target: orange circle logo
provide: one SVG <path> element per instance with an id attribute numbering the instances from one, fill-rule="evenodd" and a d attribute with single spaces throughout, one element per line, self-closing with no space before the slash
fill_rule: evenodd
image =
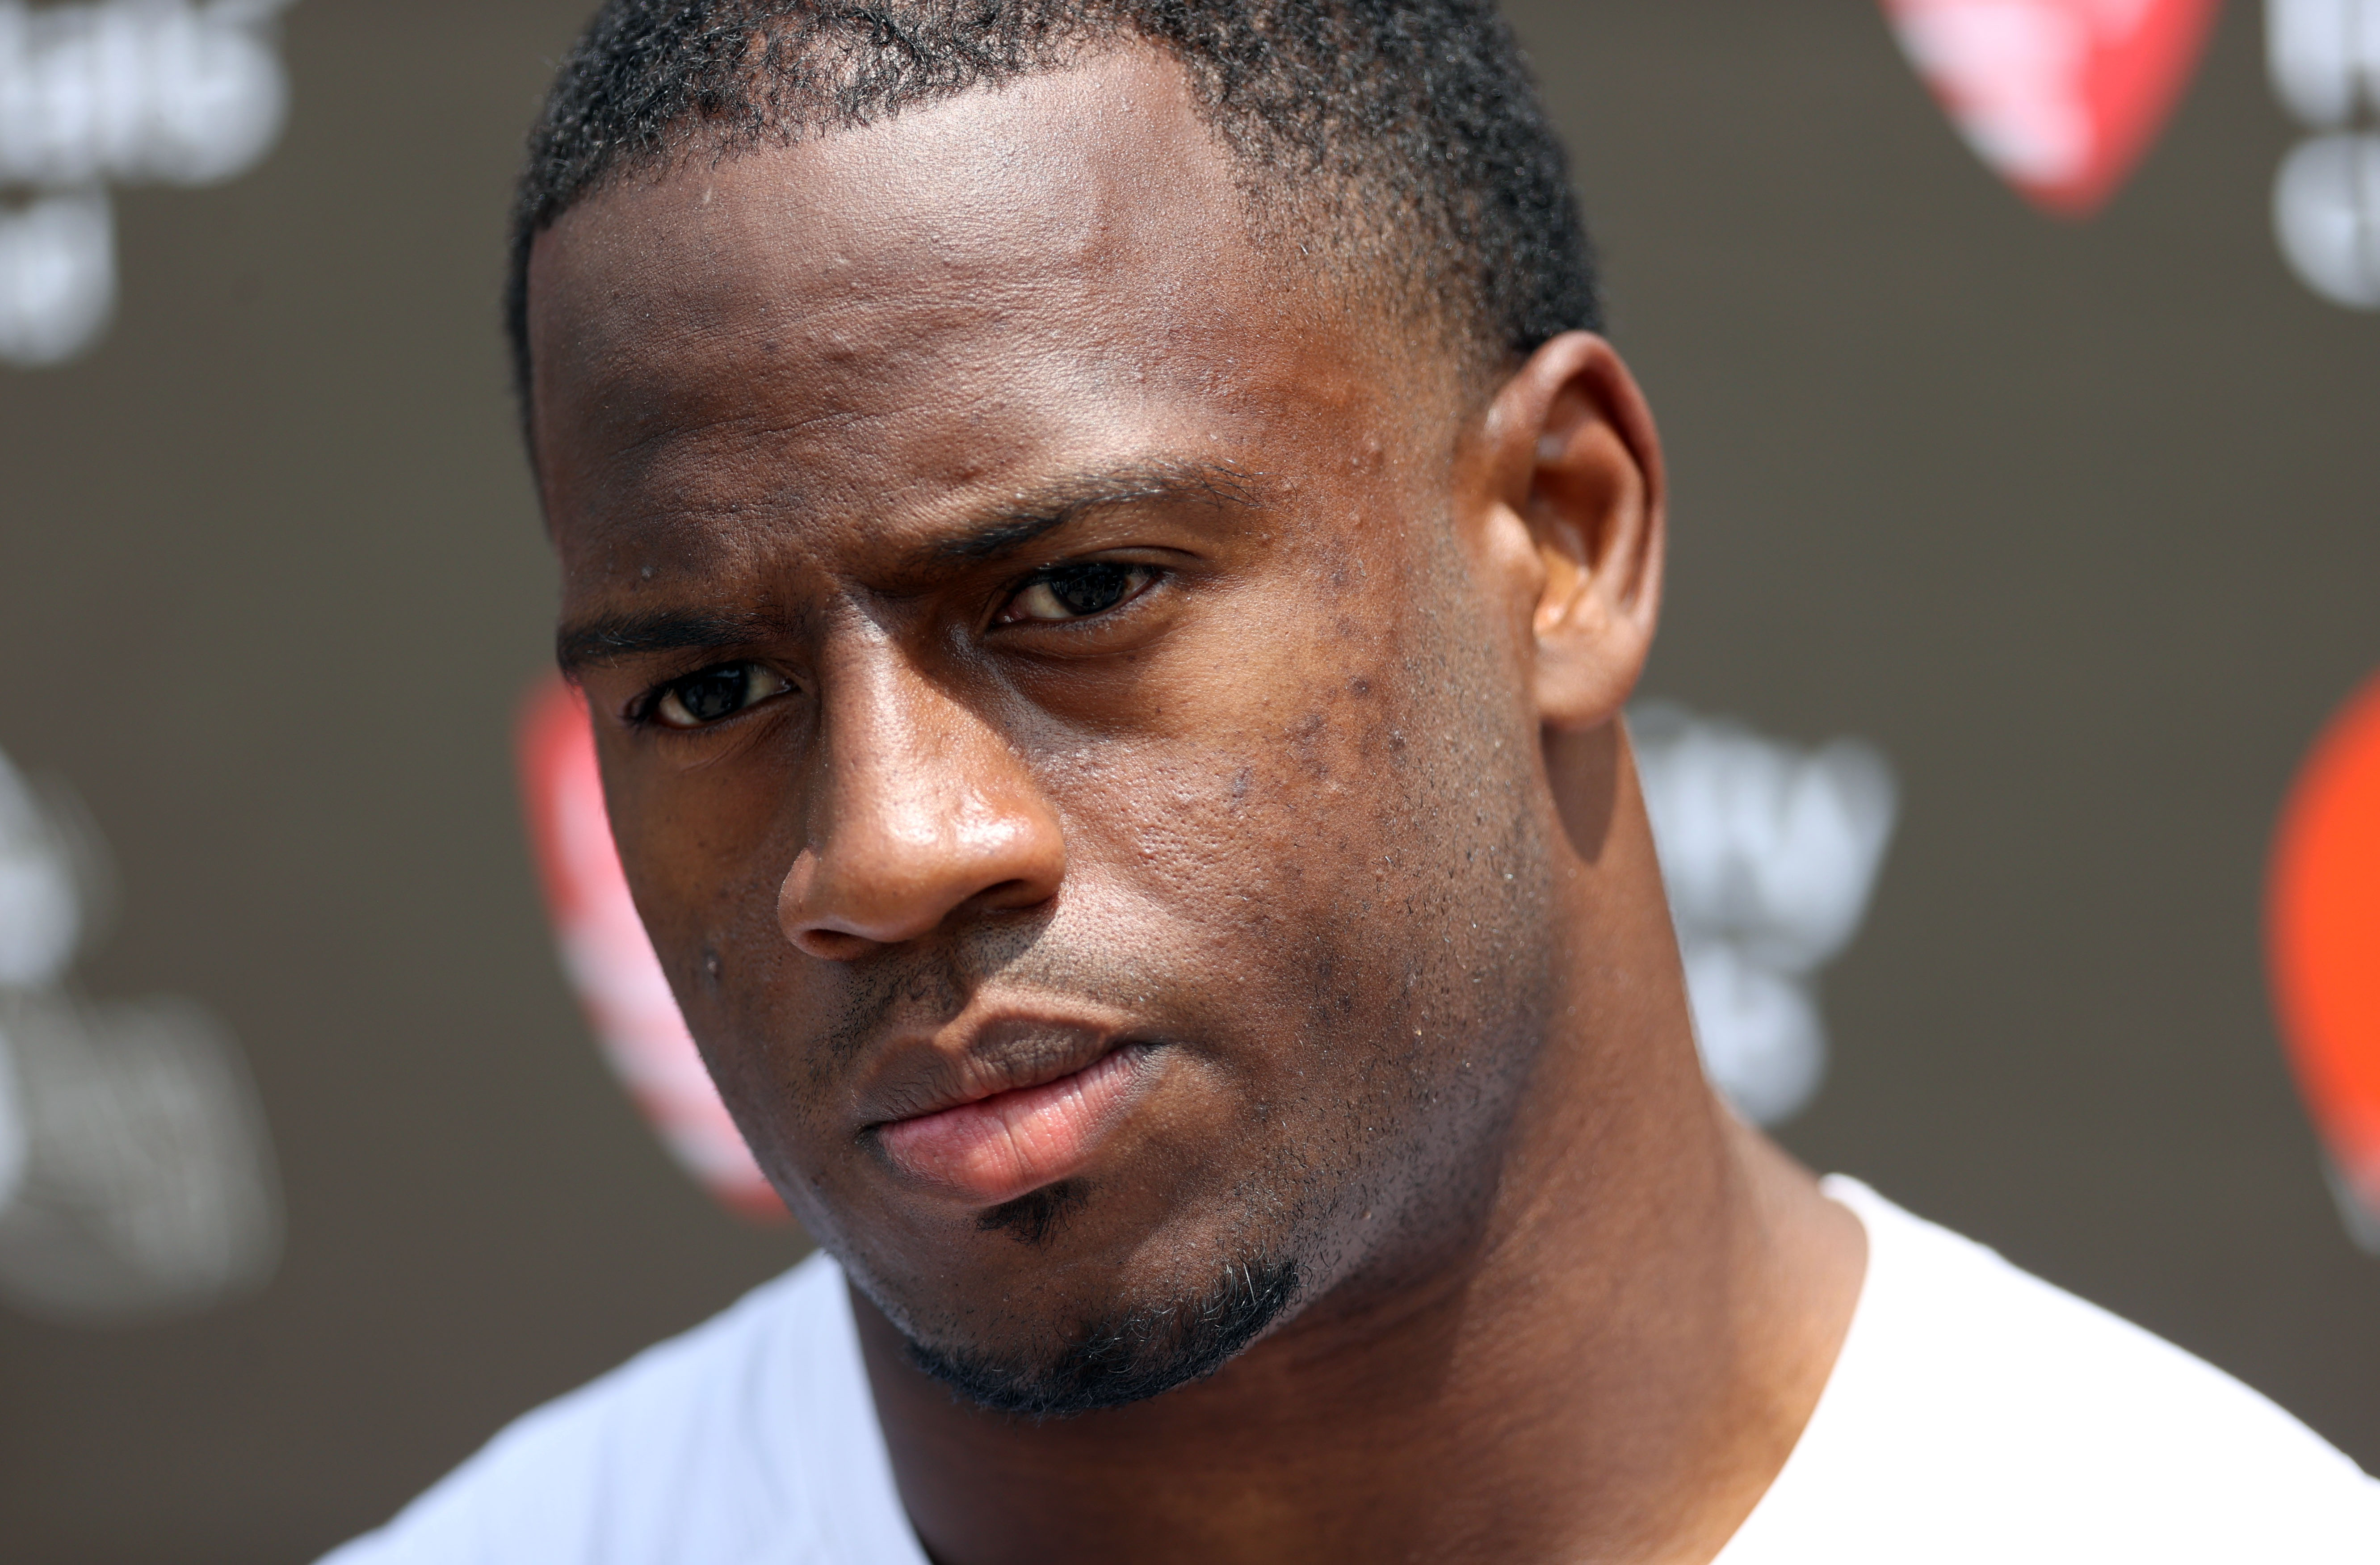
<path id="1" fill-rule="evenodd" d="M 2285 804 L 2271 861 L 2267 900 L 2267 961 L 2277 1015 L 2292 1068 L 2346 1195 L 2380 1226 L 2380 674 L 2366 683 L 2320 738 Z"/>

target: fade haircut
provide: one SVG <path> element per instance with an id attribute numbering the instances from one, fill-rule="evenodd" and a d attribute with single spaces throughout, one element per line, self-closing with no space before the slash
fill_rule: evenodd
<path id="1" fill-rule="evenodd" d="M 662 175 L 696 156 L 718 157 L 868 125 L 917 106 L 1063 67 L 1089 52 L 1137 41 L 1163 52 L 1185 72 L 1199 114 L 1232 155 L 1260 231 L 1312 235 L 1362 291 L 1384 295 L 1405 321 L 1433 326 L 1473 377 L 1497 373 L 1564 330 L 1601 328 L 1596 278 L 1566 162 L 1510 30 L 1488 0 L 607 0 L 563 64 L 531 138 L 515 209 L 505 314 L 523 418 L 530 416 L 527 266 L 535 238 L 577 203 L 637 174 Z"/>

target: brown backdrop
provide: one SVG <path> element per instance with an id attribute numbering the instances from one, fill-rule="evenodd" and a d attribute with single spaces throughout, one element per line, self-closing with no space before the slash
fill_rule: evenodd
<path id="1" fill-rule="evenodd" d="M 2080 227 L 2037 218 L 1973 162 L 1902 63 L 1868 0 L 1535 0 L 1520 8 L 1608 255 L 1620 336 L 1666 421 L 1678 484 L 1673 602 L 1652 688 L 1800 739 L 1863 734 L 1897 763 L 1906 811 L 1867 929 L 1825 983 L 1838 1057 L 1824 1093 L 1784 1139 L 2213 1358 L 2380 1465 L 2380 1268 L 2344 1240 L 2274 1044 L 2256 959 L 2259 863 L 2278 795 L 2320 720 L 2380 658 L 2380 321 L 2322 305 L 2287 275 L 2267 231 L 2271 172 L 2294 136 L 2264 84 L 2256 8 L 2235 5 L 2166 141 L 2108 212 Z M 0 1317 L 0 1552 L 16 1561 L 297 1561 L 381 1518 L 516 1413 L 711 1311 L 795 1254 L 795 1236 L 740 1227 L 675 1173 L 601 1069 L 558 977 L 517 829 L 507 743 L 516 698 L 544 655 L 552 582 L 507 414 L 494 321 L 503 207 L 521 129 L 585 0 L 301 0 L 286 25 L 294 118 L 271 162 L 228 188 L 122 197 L 123 313 L 98 352 L 64 371 L 0 371 L 0 750 L 76 783 L 124 863 L 124 918 L 81 977 L 95 991 L 197 995 L 230 1021 L 256 1065 L 288 1188 L 287 1258 L 262 1294 L 177 1324 L 99 1331 Z"/>

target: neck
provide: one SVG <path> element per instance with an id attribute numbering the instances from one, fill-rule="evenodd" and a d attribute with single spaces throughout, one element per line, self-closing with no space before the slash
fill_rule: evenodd
<path id="1" fill-rule="evenodd" d="M 908 1365 L 893 1328 L 855 1295 L 864 1353 L 902 1496 L 929 1550 L 945 1565 L 1202 1561 L 1709 1560 L 1765 1492 L 1808 1419 L 1847 1328 L 1865 1261 L 1857 1219 L 1824 1198 L 1808 1174 L 1716 1104 L 1701 1076 L 1642 809 L 1630 795 L 1592 873 L 1650 880 L 1652 917 L 1590 930 L 1597 956 L 1568 1013 L 1597 1019 L 1592 1037 L 1555 1038 L 1503 1159 L 1495 1205 L 1468 1244 L 1394 1291 L 1318 1302 L 1209 1380 L 1123 1410 L 1035 1425 L 966 1407 Z M 1639 896 L 1601 899 L 1602 905 L 1646 907 Z"/>

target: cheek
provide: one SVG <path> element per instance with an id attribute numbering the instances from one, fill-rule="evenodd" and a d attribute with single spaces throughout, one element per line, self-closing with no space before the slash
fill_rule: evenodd
<path id="1" fill-rule="evenodd" d="M 768 767 L 678 768 L 653 765 L 616 771 L 609 793 L 623 863 L 641 915 L 683 1015 L 732 1106 L 784 1099 L 783 1087 L 770 1086 L 766 1040 L 783 1034 L 781 1009 L 804 980 L 799 953 L 784 940 L 777 916 L 778 892 L 798 849 L 787 782 Z"/>
<path id="2" fill-rule="evenodd" d="M 777 758 L 786 737 L 781 722 L 755 722 L 729 746 L 713 751 L 678 748 L 683 740 L 609 744 L 604 756 L 605 798 L 625 869 L 641 903 L 653 903 L 649 917 L 669 916 L 674 928 L 686 910 L 708 903 L 792 839 L 795 778 Z"/>
<path id="3" fill-rule="evenodd" d="M 1068 831 L 1069 880 L 1077 895 L 1134 909 L 1169 932 L 1158 953 L 1173 981 L 1198 989 L 1278 1035 L 1280 1024 L 1380 1009 L 1378 1001 L 1401 987 L 1407 949 L 1423 941 L 1415 921 L 1436 923 L 1438 898 L 1416 898 L 1412 882 L 1429 848 L 1410 710 L 1384 669 L 1333 656 L 1327 682 L 1269 684 L 1256 713 L 1211 713 L 1176 735 L 1111 746 L 1051 776 Z"/>

